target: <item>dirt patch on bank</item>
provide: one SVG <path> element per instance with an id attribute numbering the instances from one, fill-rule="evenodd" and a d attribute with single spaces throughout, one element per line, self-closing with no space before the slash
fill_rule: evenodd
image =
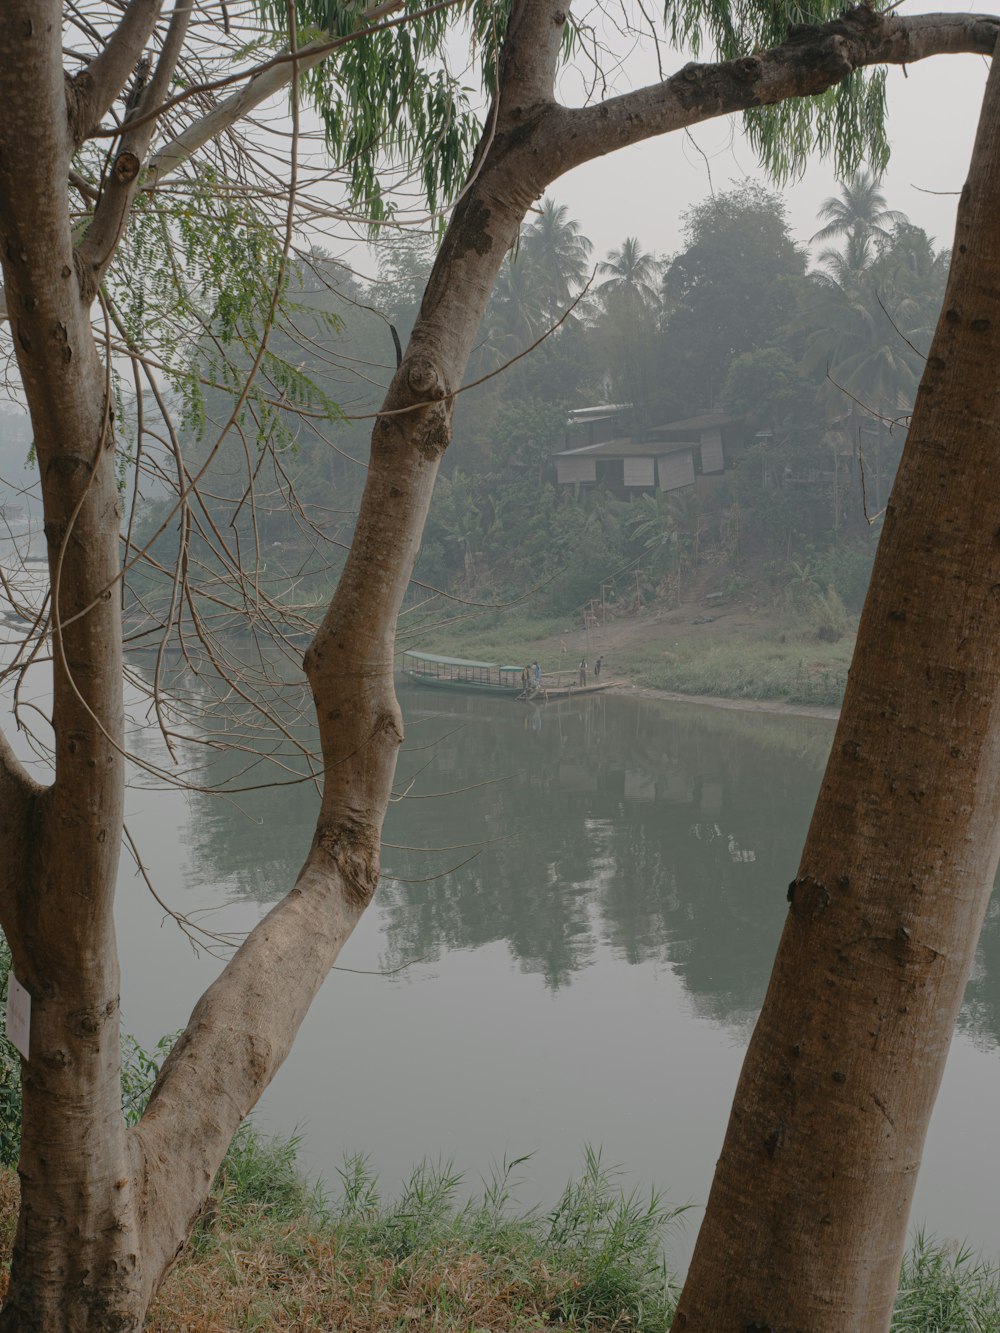
<path id="1" fill-rule="evenodd" d="M 713 643 L 737 641 L 752 636 L 772 635 L 776 641 L 784 639 L 782 617 L 772 611 L 734 602 L 717 604 L 694 602 L 667 609 L 658 605 L 642 609 L 638 614 L 620 615 L 537 641 L 537 654 L 546 671 L 575 671 L 582 658 L 589 663 L 588 682 L 595 659 L 602 658 L 602 676 L 616 679 L 608 693 L 635 695 L 672 702 L 693 703 L 725 709 L 837 720 L 840 709 L 835 706 L 669 690 L 633 682 L 628 661 L 637 652 L 653 650 L 666 656 L 674 650 L 709 649 Z"/>

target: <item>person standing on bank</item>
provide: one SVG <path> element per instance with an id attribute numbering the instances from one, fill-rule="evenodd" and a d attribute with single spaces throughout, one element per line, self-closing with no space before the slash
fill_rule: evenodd
<path id="1" fill-rule="evenodd" d="M 579 668 L 579 684 L 581 687 L 586 685 L 587 662 L 585 658 L 581 660 Z"/>
<path id="2" fill-rule="evenodd" d="M 603 661 L 603 659 L 600 655 L 595 661 L 593 671 L 595 683 L 599 680 Z"/>

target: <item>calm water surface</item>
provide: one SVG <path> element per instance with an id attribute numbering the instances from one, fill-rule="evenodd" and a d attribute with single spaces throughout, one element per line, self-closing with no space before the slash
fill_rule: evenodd
<path id="1" fill-rule="evenodd" d="M 257 1117 L 265 1129 L 302 1132 L 304 1163 L 332 1181 L 345 1152 L 367 1152 L 390 1193 L 420 1158 L 451 1160 L 474 1186 L 501 1159 L 535 1154 L 518 1172 L 523 1204 L 551 1200 L 580 1165 L 584 1144 L 598 1145 L 631 1184 L 655 1185 L 677 1203 L 705 1200 L 746 1041 L 761 1001 L 832 731 L 832 723 L 603 697 L 541 708 L 411 687 L 401 693 L 408 735 L 385 834 L 384 879 L 375 902 L 341 957 L 343 969 L 332 973 Z M 310 840 L 317 798 L 308 786 L 296 784 L 225 801 L 185 792 L 131 792 L 129 821 L 164 896 L 181 909 L 217 908 L 207 919 L 222 928 L 248 927 L 293 882 Z M 1000 1087 L 1000 913 L 993 904 L 928 1142 L 913 1218 L 943 1237 L 965 1237 L 995 1258 L 1000 1248 L 996 1195 Z M 120 900 L 124 1023 L 146 1043 L 179 1026 L 219 964 L 191 950 L 124 864 Z M 697 1208 L 671 1255 L 683 1267 L 701 1214 Z M 239 765 L 221 755 L 211 776 L 220 780 Z"/>
<path id="2" fill-rule="evenodd" d="M 763 995 L 833 727 L 825 722 L 602 697 L 539 708 L 412 687 L 401 692 L 408 734 L 385 834 L 384 882 L 340 962 L 326 983 L 257 1117 L 265 1130 L 301 1132 L 304 1163 L 333 1183 L 345 1153 L 367 1153 L 390 1193 L 422 1158 L 449 1160 L 466 1173 L 470 1190 L 502 1160 L 534 1154 L 518 1171 L 522 1204 L 551 1201 L 581 1164 L 584 1144 L 599 1146 L 629 1184 L 659 1187 L 673 1202 L 701 1204 L 707 1195 L 744 1049 Z M 318 798 L 309 784 L 294 784 L 222 799 L 178 790 L 129 790 L 128 822 L 161 896 L 221 930 L 248 929 L 293 882 L 310 842 Z M 993 901 L 933 1120 L 912 1219 L 943 1237 L 967 1238 L 994 1259 L 1000 1250 L 997 1120 L 1000 1103 L 1000 907 Z M 118 908 L 125 1027 L 147 1045 L 180 1026 L 221 964 L 194 951 L 153 900 L 124 854 Z M 215 783 L 285 781 L 287 772 L 229 753 L 210 756 L 206 778 Z M 698 1206 L 670 1253 L 678 1268 L 687 1261 L 701 1211 Z M 129 742 L 142 755 L 159 762 L 163 751 L 138 727 Z M 41 675 L 24 689 L 45 710 L 47 689 Z M 0 625 L 1 660 L 14 632 Z M 148 710 L 136 691 L 132 705 L 137 721 Z"/>

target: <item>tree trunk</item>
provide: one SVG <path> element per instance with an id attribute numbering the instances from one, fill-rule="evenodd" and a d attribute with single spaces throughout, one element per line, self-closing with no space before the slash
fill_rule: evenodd
<path id="1" fill-rule="evenodd" d="M 102 277 L 127 222 L 156 120 L 125 127 L 84 238 L 75 244 L 65 186 L 74 153 L 106 115 L 147 46 L 160 52 L 144 96 L 154 106 L 169 86 L 193 6 L 174 0 L 168 28 L 153 35 L 161 0 L 130 0 L 99 54 L 71 80 L 63 72 L 61 0 L 0 0 L 0 253 L 15 350 L 32 419 L 42 485 L 55 607 L 53 687 L 56 760 L 53 783 L 43 791 L 27 777 L 0 736 L 0 919 L 12 945 L 15 973 L 32 995 L 31 1054 L 24 1068 L 23 1198 L 2 1333 L 119 1333 L 140 1327 L 150 1298 L 184 1244 L 233 1133 L 282 1063 L 309 1005 L 373 893 L 379 877 L 379 839 L 403 729 L 391 681 L 395 620 L 415 559 L 440 457 L 449 442 L 453 402 L 493 282 L 527 207 L 562 171 L 614 148 L 742 108 L 824 91 L 862 65 L 993 47 L 997 20 L 949 15 L 906 20 L 862 8 L 744 60 L 688 67 L 656 86 L 578 110 L 557 107 L 552 91 L 566 15 L 558 0 L 516 0 L 511 8 L 493 113 L 431 276 L 415 329 L 373 432 L 371 464 L 346 570 L 304 663 L 316 704 L 324 766 L 323 801 L 312 846 L 294 887 L 255 929 L 199 1003 L 163 1071 L 140 1124 L 126 1133 L 119 1108 L 118 979 L 112 912 L 122 815 L 123 771 L 121 630 L 117 594 L 119 524 L 110 393 L 89 320 Z M 872 916 L 868 952 L 915 977 L 925 939 L 893 913 Z M 865 881 L 855 878 L 820 892 L 804 877 L 793 916 L 804 930 L 824 894 L 844 897 L 826 916 L 838 920 Z M 929 686 L 939 707 L 968 710 L 983 691 L 974 662 L 961 691 L 944 665 Z M 918 610 L 902 598 L 890 601 L 895 653 Z M 904 1052 L 914 1026 L 889 1007 L 881 1021 Z M 892 706 L 904 717 L 905 663 L 894 657 Z M 853 1065 L 835 1063 L 835 1092 L 852 1086 Z M 984 350 L 991 343 L 975 315 L 971 327 Z M 973 369 L 981 394 L 993 379 Z M 960 313 L 952 336 L 969 332 Z M 885 1115 L 903 1114 L 883 1098 Z"/>
<path id="2" fill-rule="evenodd" d="M 747 1053 L 709 1202 L 673 1327 L 686 1333 L 882 1333 L 889 1328 L 912 1195 L 927 1129 L 1000 854 L 1000 488 L 996 480 L 1000 412 L 1000 70 L 994 59 L 968 179 L 961 199 L 951 274 L 879 547 L 841 717 L 797 877 L 788 890 L 790 908 L 765 1003 Z"/>

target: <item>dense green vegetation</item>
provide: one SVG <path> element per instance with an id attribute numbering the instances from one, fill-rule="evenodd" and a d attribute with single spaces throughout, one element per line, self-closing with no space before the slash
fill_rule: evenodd
<path id="1" fill-rule="evenodd" d="M 414 586 L 415 621 L 451 619 L 433 593 L 438 589 L 465 602 L 498 605 L 527 599 L 533 617 L 579 618 L 588 604 L 606 619 L 650 604 L 683 605 L 711 590 L 785 612 L 801 632 L 831 644 L 847 633 L 864 597 L 878 529 L 943 288 L 948 254 L 887 204 L 872 176 L 862 172 L 824 205 L 815 242 L 824 244 L 813 267 L 790 235 L 780 197 L 750 182 L 689 209 L 683 249 L 666 258 L 650 254 L 631 236 L 599 262 L 565 207 L 544 199 L 501 273 L 456 411 L 455 435 L 428 519 Z M 405 236 L 380 243 L 378 280 L 366 282 L 318 255 L 302 266 L 289 299 L 297 314 L 272 335 L 273 364 L 294 368 L 296 404 L 339 405 L 324 419 L 270 407 L 251 499 L 239 434 L 212 459 L 204 484 L 206 519 L 186 534 L 192 568 L 207 571 L 227 563 L 218 533 L 230 533 L 262 596 L 288 608 L 287 624 L 294 629 L 321 603 L 339 571 L 361 488 L 370 415 L 394 364 L 394 335 L 404 341 L 417 309 L 432 254 L 430 242 Z M 721 485 L 667 492 L 557 485 L 551 456 L 565 446 L 569 411 L 606 402 L 630 404 L 621 427 L 639 437 L 652 427 L 714 409 L 743 420 L 743 444 Z M 185 439 L 190 462 L 199 466 L 230 401 L 222 388 L 205 388 Z M 635 666 L 645 683 L 707 690 L 716 671 L 663 671 Z M 796 695 L 783 668 L 780 687 L 754 671 L 735 692 Z M 836 698 L 843 684 L 833 662 L 826 686 L 806 685 L 797 695 L 810 702 Z M 154 546 L 164 568 L 174 567 L 179 534 L 168 524 Z M 161 525 L 169 503 L 149 501 L 138 534 L 146 541 Z M 152 610 L 158 597 L 147 576 L 136 588 Z"/>
<path id="2" fill-rule="evenodd" d="M 426 530 L 417 576 L 467 597 L 504 601 L 539 587 L 532 604 L 543 612 L 576 613 L 589 601 L 681 600 L 705 586 L 738 593 L 750 584 L 808 614 L 818 613 L 831 588 L 850 613 L 863 601 L 881 511 L 899 458 L 905 425 L 943 290 L 948 255 L 897 212 L 890 211 L 872 178 L 863 172 L 825 205 L 817 240 L 827 242 L 814 268 L 791 238 L 780 198 L 751 183 L 714 197 L 688 211 L 685 248 L 665 260 L 644 252 L 632 237 L 596 266 L 592 285 L 569 319 L 527 357 L 460 399 L 455 436 Z M 716 408 L 744 419 L 746 445 L 726 485 L 703 502 L 688 490 L 623 497 L 601 487 L 557 487 L 548 458 L 564 445 L 566 411 L 601 402 L 631 403 L 633 432 Z M 580 291 L 591 248 L 564 210 L 547 203 L 507 265 L 488 313 L 485 334 L 469 379 L 477 380 L 499 356 L 544 335 L 570 294 Z"/>

